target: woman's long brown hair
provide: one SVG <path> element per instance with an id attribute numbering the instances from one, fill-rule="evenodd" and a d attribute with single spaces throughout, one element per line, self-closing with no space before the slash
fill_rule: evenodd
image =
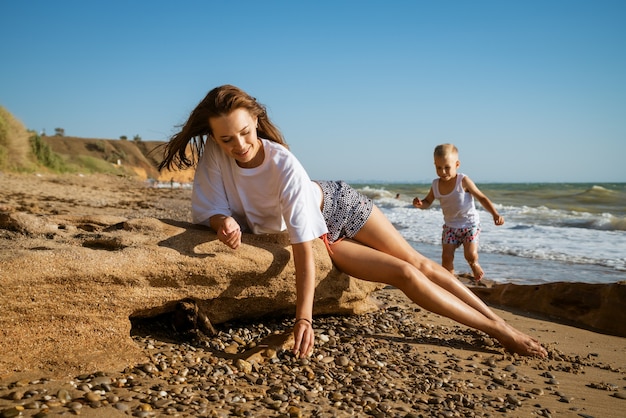
<path id="1" fill-rule="evenodd" d="M 213 88 L 191 113 L 188 119 L 179 132 L 172 136 L 169 142 L 165 145 L 163 161 L 158 166 L 159 171 L 165 168 L 171 170 L 175 168 L 180 169 L 195 167 L 204 149 L 205 142 L 212 133 L 209 122 L 210 118 L 226 115 L 239 108 L 246 108 L 252 116 L 258 119 L 257 135 L 261 137 L 288 147 L 281 132 L 268 118 L 265 106 L 256 101 L 256 99 L 237 87 L 228 85 Z"/>

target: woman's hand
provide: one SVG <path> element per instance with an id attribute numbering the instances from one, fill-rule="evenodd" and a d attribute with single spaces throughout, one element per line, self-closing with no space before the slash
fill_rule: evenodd
<path id="1" fill-rule="evenodd" d="M 314 345 L 314 338 L 315 340 L 314 332 L 311 321 L 305 318 L 301 318 L 295 321 L 294 328 L 293 327 L 294 341 L 293 353 L 300 358 L 308 357 L 312 352 Z"/>
<path id="2" fill-rule="evenodd" d="M 220 227 L 217 230 L 217 236 L 220 241 L 232 249 L 236 249 L 240 246 L 241 242 L 242 235 L 240 227 L 238 223 L 231 217 L 224 217 Z"/>

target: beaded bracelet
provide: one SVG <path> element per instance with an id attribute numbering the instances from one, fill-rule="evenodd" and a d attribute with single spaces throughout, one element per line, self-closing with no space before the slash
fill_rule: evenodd
<path id="1" fill-rule="evenodd" d="M 297 319 L 296 319 L 295 323 L 299 322 L 300 321 L 304 321 L 308 322 L 311 326 L 312 328 L 312 321 L 306 318 L 299 318 Z"/>

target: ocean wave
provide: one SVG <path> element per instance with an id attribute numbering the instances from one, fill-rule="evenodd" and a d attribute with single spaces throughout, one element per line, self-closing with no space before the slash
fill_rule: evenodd
<path id="1" fill-rule="evenodd" d="M 516 183 L 512 184 L 486 184 L 480 185 L 481 189 L 494 203 L 514 207 L 520 207 L 524 206 L 539 207 L 545 206 L 555 210 L 585 212 L 593 214 L 600 214 L 607 213 L 620 217 L 626 217 L 626 183 L 533 183 L 527 184 Z M 405 183 L 399 184 L 373 183 L 366 184 L 360 183 L 353 186 L 373 199 L 393 198 L 399 193 L 400 199 L 410 203 L 415 196 L 425 196 L 430 188 L 430 184 Z"/>
<path id="2" fill-rule="evenodd" d="M 613 269 L 617 271 L 626 272 L 626 258 L 598 258 L 591 256 L 580 255 L 555 251 L 547 251 L 544 249 L 520 248 L 506 247 L 485 245 L 481 247 L 481 251 L 497 254 L 504 254 L 524 258 L 540 260 L 555 261 L 571 264 L 577 264 L 592 265 L 606 267 Z"/>
<path id="3" fill-rule="evenodd" d="M 404 208 L 415 209 L 411 203 L 404 200 L 393 198 L 379 198 L 374 200 L 376 205 L 380 208 Z"/>
<path id="4" fill-rule="evenodd" d="M 575 228 L 593 229 L 607 231 L 626 231 L 626 216 L 618 216 L 608 213 L 595 213 L 554 209 L 543 206 L 535 207 L 524 206 L 520 207 L 509 207 L 500 208 L 506 217 L 523 223 L 564 227 Z"/>
<path id="5" fill-rule="evenodd" d="M 481 225 L 480 251 L 484 252 L 538 260 L 555 261 L 577 265 L 601 266 L 620 273 L 626 271 L 626 260 L 623 249 L 626 245 L 625 221 L 610 214 L 599 215 L 550 209 L 545 207 L 538 208 L 528 207 L 505 207 L 499 206 L 498 209 L 505 218 L 505 225 L 495 226 L 491 220 L 491 215 L 480 209 Z M 375 202 L 406 239 L 412 242 L 440 247 L 443 215 L 439 207 L 421 210 L 412 207 L 409 203 L 387 198 Z"/>
<path id="6" fill-rule="evenodd" d="M 579 195 L 591 195 L 598 196 L 598 195 L 602 196 L 606 195 L 610 196 L 614 196 L 618 194 L 618 192 L 613 190 L 608 189 L 602 186 L 596 185 L 594 185 Z"/>
<path id="7" fill-rule="evenodd" d="M 359 192 L 374 200 L 386 198 L 393 198 L 396 194 L 383 188 L 373 188 L 369 186 L 365 186 L 361 188 L 356 188 Z"/>
<path id="8" fill-rule="evenodd" d="M 549 281 L 572 277 L 585 281 L 598 282 L 626 280 L 626 213 L 624 206 L 626 191 L 623 186 L 589 184 L 583 187 L 579 185 L 567 186 L 553 185 L 543 186 L 534 192 L 530 186 L 520 190 L 510 187 L 492 199 L 498 210 L 505 217 L 505 225 L 495 226 L 490 214 L 477 202 L 481 221 L 480 252 L 495 262 L 489 268 L 490 274 L 498 274 L 508 280 L 517 276 L 536 281 L 544 277 Z M 412 198 L 416 195 L 425 196 L 424 190 L 387 187 L 369 184 L 369 188 L 364 187 L 365 193 L 374 198 L 375 202 L 406 239 L 420 251 L 431 251 L 429 256 L 436 260 L 440 259 L 443 216 L 438 202 L 425 211 L 412 207 Z M 456 258 L 460 268 L 465 267 L 461 249 Z M 396 191 L 402 193 L 399 199 L 394 198 Z M 507 260 L 498 266 L 497 260 Z"/>
<path id="9" fill-rule="evenodd" d="M 624 193 L 601 186 L 597 185 L 594 185 L 580 193 L 577 193 L 570 196 L 562 196 L 559 200 L 564 204 L 574 208 L 578 205 L 586 210 L 617 207 L 624 206 L 623 203 L 626 199 Z"/>

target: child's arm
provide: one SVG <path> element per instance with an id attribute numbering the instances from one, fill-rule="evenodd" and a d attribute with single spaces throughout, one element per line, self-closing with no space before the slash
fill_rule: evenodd
<path id="1" fill-rule="evenodd" d="M 492 216 L 495 224 L 499 226 L 504 224 L 504 219 L 498 212 L 493 204 L 490 200 L 485 194 L 481 192 L 475 184 L 469 177 L 465 176 L 463 179 L 463 186 L 465 190 L 472 194 L 481 204 Z"/>
<path id="2" fill-rule="evenodd" d="M 434 200 L 434 194 L 431 187 L 426 197 L 422 200 L 421 200 L 417 197 L 414 198 L 413 202 L 413 206 L 417 207 L 415 208 L 425 209 L 429 208 L 432 204 Z"/>

